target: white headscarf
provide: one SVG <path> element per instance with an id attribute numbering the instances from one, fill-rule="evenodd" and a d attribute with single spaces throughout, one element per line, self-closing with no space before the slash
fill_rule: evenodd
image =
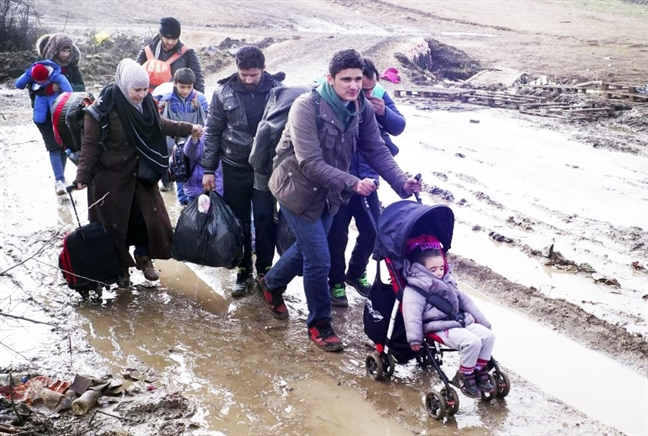
<path id="1" fill-rule="evenodd" d="M 129 103 L 142 112 L 142 105 L 134 103 L 129 96 L 129 90 L 133 88 L 149 88 L 149 77 L 144 67 L 133 60 L 128 58 L 122 60 L 118 65 L 116 70 L 115 83 Z"/>

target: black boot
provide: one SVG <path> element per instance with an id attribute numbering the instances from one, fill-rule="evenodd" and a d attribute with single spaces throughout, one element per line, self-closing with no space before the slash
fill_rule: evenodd
<path id="1" fill-rule="evenodd" d="M 239 298 L 245 295 L 248 291 L 251 286 L 254 282 L 253 276 L 251 272 L 249 274 L 245 268 L 239 267 L 238 270 L 236 281 L 231 293 L 232 297 Z"/>

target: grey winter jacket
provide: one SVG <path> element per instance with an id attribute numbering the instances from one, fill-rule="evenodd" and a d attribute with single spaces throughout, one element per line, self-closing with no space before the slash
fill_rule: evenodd
<path id="1" fill-rule="evenodd" d="M 491 324 L 468 295 L 458 289 L 453 276 L 449 270 L 441 280 L 436 277 L 422 265 L 418 263 L 411 264 L 406 259 L 403 270 L 408 284 L 405 288 L 402 303 L 402 308 L 408 344 L 422 344 L 425 334 L 438 332 L 454 328 L 462 328 L 460 323 L 452 319 L 446 314 L 426 301 L 425 297 L 411 287 L 415 286 L 430 294 L 434 294 L 444 299 L 450 303 L 454 311 L 463 313 L 466 326 L 476 322 L 490 329 Z"/>
<path id="2" fill-rule="evenodd" d="M 352 194 L 351 189 L 359 179 L 348 173 L 352 154 L 357 149 L 366 160 L 391 186 L 403 198 L 410 197 L 402 188 L 408 178 L 395 161 L 380 136 L 372 105 L 366 103 L 363 110 L 352 119 L 346 131 L 331 107 L 324 98 L 320 100 L 319 109 L 316 109 L 315 93 L 306 93 L 297 98 L 291 107 L 287 123 L 276 151 L 275 166 L 269 181 L 269 188 L 278 201 L 294 213 L 309 221 L 316 221 L 327 206 L 332 216 L 338 211 L 340 204 L 347 204 Z M 316 116 L 321 118 L 321 123 L 316 123 Z M 359 99 L 364 97 L 361 93 Z"/>
<path id="3" fill-rule="evenodd" d="M 240 96 L 233 88 L 233 81 L 237 79 L 235 74 L 219 81 L 219 85 L 214 91 L 210 105 L 209 115 L 207 124 L 208 130 L 206 134 L 204 154 L 202 160 L 202 165 L 206 174 L 214 174 L 221 159 L 223 163 L 247 170 L 253 170 L 248 161 L 252 148 L 254 137 L 249 128 L 245 107 Z M 270 81 L 272 88 L 284 86 L 269 73 L 263 72 L 264 80 Z M 267 103 L 269 90 L 262 105 Z"/>

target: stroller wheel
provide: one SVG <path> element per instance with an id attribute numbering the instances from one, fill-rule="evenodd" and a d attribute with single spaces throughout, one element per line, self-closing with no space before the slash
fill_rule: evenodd
<path id="1" fill-rule="evenodd" d="M 503 398 L 507 396 L 510 391 L 510 380 L 506 373 L 499 371 L 495 371 L 493 375 L 494 375 L 496 390 L 495 396 L 498 398 Z"/>
<path id="2" fill-rule="evenodd" d="M 448 416 L 454 416 L 459 409 L 460 400 L 456 390 L 449 386 L 447 392 L 445 387 L 441 389 L 441 395 L 445 398 L 446 406 L 446 412 Z"/>
<path id="3" fill-rule="evenodd" d="M 383 362 L 384 371 L 386 376 L 389 377 L 393 376 L 395 370 L 396 362 L 394 357 L 392 354 L 388 354 L 387 357 L 386 361 Z"/>
<path id="4" fill-rule="evenodd" d="M 426 395 L 426 407 L 430 416 L 437 420 L 440 420 L 444 418 L 446 414 L 446 402 L 443 396 L 439 392 L 432 391 Z"/>
<path id="5" fill-rule="evenodd" d="M 497 384 L 494 375 L 489 373 L 488 375 L 491 385 L 495 387 L 495 390 L 489 393 L 481 391 L 481 396 L 482 400 L 489 401 L 493 400 L 497 395 L 498 391 Z"/>
<path id="6" fill-rule="evenodd" d="M 365 366 L 367 374 L 371 376 L 374 380 L 378 381 L 383 380 L 384 376 L 383 365 L 381 357 L 377 353 L 367 355 L 365 362 Z"/>

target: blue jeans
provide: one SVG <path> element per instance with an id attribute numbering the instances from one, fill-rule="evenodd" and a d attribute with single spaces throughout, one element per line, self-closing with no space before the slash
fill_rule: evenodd
<path id="1" fill-rule="evenodd" d="M 313 222 L 308 221 L 295 214 L 280 204 L 281 209 L 287 220 L 297 240 L 280 258 L 265 276 L 265 284 L 270 291 L 286 287 L 303 268 L 303 284 L 309 312 L 306 325 L 311 326 L 315 321 L 323 319 L 330 320 L 331 316 L 331 310 L 328 277 L 330 266 L 330 258 L 327 235 L 331 227 L 333 217 L 325 209 L 320 218 Z"/>
<path id="2" fill-rule="evenodd" d="M 60 150 L 48 151 L 51 165 L 56 181 L 65 181 L 64 173 L 67 156 L 63 150 L 59 149 Z"/>
<path id="3" fill-rule="evenodd" d="M 184 182 L 180 182 L 176 181 L 176 189 L 178 201 L 183 205 L 188 204 L 189 202 L 188 198 L 184 192 L 183 185 L 184 187 Z"/>

